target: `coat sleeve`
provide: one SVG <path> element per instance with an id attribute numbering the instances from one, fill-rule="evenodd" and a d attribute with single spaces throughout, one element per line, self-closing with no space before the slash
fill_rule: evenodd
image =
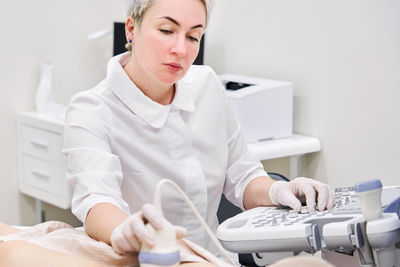
<path id="1" fill-rule="evenodd" d="M 74 96 L 69 105 L 67 110 L 64 137 L 64 146 L 63 153 L 65 154 L 67 162 L 67 180 L 72 188 L 72 198 L 71 209 L 73 214 L 84 223 L 88 212 L 95 205 L 102 202 L 110 203 L 118 207 L 129 214 L 129 208 L 126 202 L 122 199 L 121 186 L 123 176 L 120 161 L 118 156 L 112 153 L 110 146 L 110 120 L 109 111 L 107 107 L 98 96 L 89 91 L 85 91 Z"/>

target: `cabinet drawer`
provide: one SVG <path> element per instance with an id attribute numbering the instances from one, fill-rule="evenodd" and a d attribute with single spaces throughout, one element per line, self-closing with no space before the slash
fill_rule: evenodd
<path id="1" fill-rule="evenodd" d="M 61 134 L 54 133 L 49 131 L 36 128 L 25 125 L 21 125 L 22 148 L 22 152 L 57 164 L 61 164 L 64 159 L 61 152 L 62 148 L 62 142 L 63 142 Z"/>
<path id="2" fill-rule="evenodd" d="M 22 155 L 22 165 L 23 169 L 22 182 L 26 184 L 37 188 L 47 192 L 52 193 L 59 195 L 65 195 L 65 193 L 68 189 L 68 184 L 66 181 L 65 172 L 61 165 L 51 163 L 32 157 L 28 155 Z"/>

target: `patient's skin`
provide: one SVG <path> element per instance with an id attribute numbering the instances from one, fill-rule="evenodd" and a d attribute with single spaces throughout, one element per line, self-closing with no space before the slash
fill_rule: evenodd
<path id="1" fill-rule="evenodd" d="M 183 263 L 178 266 L 183 267 L 218 267 L 214 265 L 209 263 Z"/>
<path id="2" fill-rule="evenodd" d="M 17 240 L 16 241 L 0 242 L 0 267 L 17 267 L 21 266 L 40 267 L 55 267 L 53 266 L 62 267 L 78 266 L 87 267 L 106 267 L 106 266 L 87 259 L 83 257 L 79 256 L 70 255 L 38 246 L 25 241 Z M 21 231 L 4 223 L 0 222 L 0 236 L 14 233 L 19 231 Z M 215 265 L 204 263 L 184 263 L 179 265 L 182 267 L 216 267 Z"/>
<path id="3" fill-rule="evenodd" d="M 0 242 L 0 267 L 18 267 L 22 266 L 39 267 L 69 267 L 73 266 L 92 267 L 106 267 L 106 266 L 79 256 L 69 255 L 45 248 L 23 241 L 18 240 L 16 241 Z M 180 265 L 182 267 L 216 267 L 215 265 L 204 263 L 185 263 Z"/>
<path id="4" fill-rule="evenodd" d="M 302 256 L 296 256 L 298 257 L 293 257 L 284 259 L 277 262 L 271 265 L 268 266 L 271 267 L 294 267 L 292 266 L 301 267 L 334 267 L 334 266 L 327 262 L 318 258 L 309 256 L 308 257 Z"/>
<path id="5" fill-rule="evenodd" d="M 80 266 L 91 267 L 107 267 L 97 263 L 86 259 L 82 257 L 74 256 L 47 249 L 24 241 L 16 240 L 17 241 L 0 242 L 0 266 L 17 267 L 23 266 L 42 267 L 52 267 L 56 266 L 61 267 Z"/>
<path id="6" fill-rule="evenodd" d="M 8 225 L 2 222 L 0 222 L 0 236 L 2 235 L 6 235 L 18 232 L 19 230 Z"/>
<path id="7" fill-rule="evenodd" d="M 92 267 L 106 267 L 106 266 L 87 259 L 83 257 L 65 254 L 38 246 L 24 241 L 17 240 L 17 241 L 0 242 L 0 267 L 18 267 L 22 266 L 39 267 L 69 267 L 73 266 Z M 215 265 L 204 263 L 185 263 L 180 265 L 182 267 L 216 267 Z"/>

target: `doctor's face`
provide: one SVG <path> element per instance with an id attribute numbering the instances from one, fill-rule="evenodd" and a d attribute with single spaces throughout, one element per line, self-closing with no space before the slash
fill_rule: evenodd
<path id="1" fill-rule="evenodd" d="M 200 42 L 206 22 L 206 10 L 204 4 L 199 0 L 156 0 L 152 6 L 147 10 L 139 27 L 135 26 L 134 31 L 132 52 L 134 55 L 137 66 L 144 74 L 151 76 L 164 83 L 172 84 L 176 82 L 184 76 L 194 61 L 198 53 Z"/>

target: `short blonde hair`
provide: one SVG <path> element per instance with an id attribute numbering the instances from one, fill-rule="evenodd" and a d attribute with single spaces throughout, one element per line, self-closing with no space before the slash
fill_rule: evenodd
<path id="1" fill-rule="evenodd" d="M 127 16 L 129 17 L 130 16 L 134 18 L 136 24 L 140 27 L 140 25 L 143 19 L 143 17 L 146 12 L 156 0 L 126 0 L 127 12 Z M 206 20 L 206 24 L 208 23 L 211 12 L 213 5 L 214 0 L 200 0 L 205 6 L 207 15 Z"/>

